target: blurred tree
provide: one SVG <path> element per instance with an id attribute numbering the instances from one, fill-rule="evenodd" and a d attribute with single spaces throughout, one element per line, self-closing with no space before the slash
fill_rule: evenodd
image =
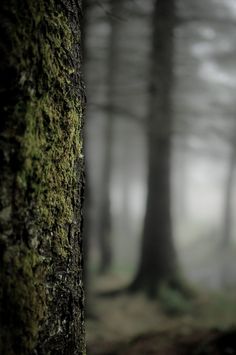
<path id="1" fill-rule="evenodd" d="M 108 41 L 107 75 L 107 100 L 106 111 L 107 117 L 105 126 L 104 145 L 104 152 L 101 182 L 102 180 L 100 195 L 101 196 L 98 214 L 98 223 L 97 230 L 100 253 L 100 260 L 99 271 L 102 273 L 106 272 L 110 268 L 112 260 L 111 229 L 111 213 L 110 190 L 112 167 L 112 154 L 113 132 L 115 108 L 115 92 L 117 72 L 117 66 L 119 50 L 118 47 L 118 36 L 120 24 L 119 15 L 121 12 L 122 2 L 117 0 L 109 0 L 109 19 L 110 31 Z"/>
<path id="2" fill-rule="evenodd" d="M 148 125 L 148 147 L 149 151 L 148 162 L 148 192 L 141 251 L 141 259 L 136 277 L 130 287 L 131 291 L 143 289 L 151 296 L 155 295 L 161 282 L 166 282 L 173 287 L 178 287 L 178 269 L 176 253 L 172 233 L 170 182 L 171 145 L 172 131 L 172 116 L 171 93 L 173 82 L 173 35 L 175 20 L 175 8 L 174 0 L 156 0 L 154 8 L 153 17 L 152 51 L 151 56 L 150 89 L 150 95 Z"/>
<path id="3" fill-rule="evenodd" d="M 0 144 L 1 177 L 0 198 L 0 279 L 1 283 L 0 296 L 0 355 L 61 354 L 84 354 L 83 292 L 81 277 L 81 202 L 83 187 L 83 167 L 81 131 L 84 101 L 80 62 L 80 26 L 81 16 L 80 1 L 64 0 L 58 2 L 54 0 L 25 1 L 3 0 L 0 6 L 0 51 L 0 73 L 1 77 L 0 92 L 1 105 Z"/>
<path id="4" fill-rule="evenodd" d="M 232 241 L 232 237 L 233 215 L 233 210 L 232 201 L 234 190 L 235 181 L 234 177 L 236 162 L 236 148 L 233 141 L 228 163 L 228 168 L 225 185 L 224 201 L 223 220 L 223 232 L 222 245 L 223 249 L 227 249 L 230 245 Z"/>

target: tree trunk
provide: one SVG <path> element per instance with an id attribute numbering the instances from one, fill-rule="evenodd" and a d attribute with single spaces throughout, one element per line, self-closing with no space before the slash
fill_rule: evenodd
<path id="1" fill-rule="evenodd" d="M 223 232 L 222 245 L 223 249 L 227 249 L 230 245 L 232 240 L 232 233 L 233 219 L 232 200 L 234 188 L 234 174 L 236 163 L 236 147 L 233 147 L 229 159 L 228 169 L 225 186 L 224 205 L 223 228 Z"/>
<path id="2" fill-rule="evenodd" d="M 121 11 L 121 1 L 115 0 L 110 0 L 110 12 L 109 16 L 110 26 L 110 32 L 108 42 L 108 59 L 107 64 L 108 68 L 107 75 L 107 113 L 104 140 L 104 154 L 102 170 L 102 178 L 101 199 L 99 208 L 98 227 L 98 238 L 100 249 L 100 256 L 101 256 L 99 268 L 100 272 L 102 273 L 106 272 L 110 268 L 112 260 L 111 225 L 111 212 L 110 191 L 112 168 L 112 152 L 113 134 L 115 103 L 115 95 L 118 49 L 117 45 L 118 41 L 118 36 L 120 24 L 120 21 L 118 17 Z"/>
<path id="3" fill-rule="evenodd" d="M 156 0 L 155 5 L 153 19 L 152 51 L 151 64 L 151 77 L 148 125 L 148 149 L 149 153 L 148 162 L 149 175 L 148 176 L 148 192 L 141 253 L 141 260 L 137 274 L 135 279 L 131 286 L 131 290 L 145 289 L 151 296 L 155 295 L 161 282 L 166 281 L 170 283 L 174 283 L 176 278 L 177 268 L 176 253 L 173 240 L 172 232 L 170 182 L 171 143 L 172 125 L 171 91 L 173 82 L 173 39 L 174 17 L 174 0 Z"/>
<path id="4" fill-rule="evenodd" d="M 81 17 L 80 2 L 69 0 L 37 0 L 32 1 L 2 0 L 0 7 L 1 14 L 0 67 L 1 82 L 0 87 L 1 107 L 0 142 L 1 180 L 0 203 L 0 278 L 1 282 L 0 299 L 0 355 L 63 354 L 84 354 L 83 290 L 81 280 L 81 202 L 83 190 L 83 167 L 81 129 L 84 98 L 80 69 L 80 26 Z"/>

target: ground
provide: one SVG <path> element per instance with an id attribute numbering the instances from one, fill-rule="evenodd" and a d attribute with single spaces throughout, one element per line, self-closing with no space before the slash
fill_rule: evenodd
<path id="1" fill-rule="evenodd" d="M 92 317 L 87 320 L 87 333 L 88 355 L 159 355 L 185 355 L 196 354 L 194 355 L 236 354 L 236 331 L 232 330 L 236 324 L 236 305 L 235 301 L 236 289 L 230 289 L 223 291 L 206 292 L 198 290 L 192 302 L 186 302 L 175 294 L 166 292 L 165 299 L 150 301 L 140 294 L 130 296 L 126 294 L 115 297 L 101 297 L 96 295 L 100 290 L 104 290 L 124 284 L 125 279 L 114 274 L 97 279 L 93 299 L 90 305 L 90 313 Z"/>

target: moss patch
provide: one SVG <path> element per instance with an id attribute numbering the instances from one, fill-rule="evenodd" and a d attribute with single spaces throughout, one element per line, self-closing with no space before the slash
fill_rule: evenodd
<path id="1" fill-rule="evenodd" d="M 38 333 L 38 325 L 42 320 L 44 316 L 45 306 L 45 291 L 40 281 L 45 276 L 40 259 L 37 253 L 23 247 L 16 246 L 10 247 L 4 255 L 4 269 L 0 271 L 4 274 L 3 284 L 1 286 L 1 299 L 4 303 L 5 309 L 2 315 L 8 318 L 6 321 L 11 330 L 5 328 L 5 333 L 0 332 L 4 336 L 1 345 L 1 353 L 10 355 L 23 352 L 29 353 L 33 348 L 37 339 Z"/>

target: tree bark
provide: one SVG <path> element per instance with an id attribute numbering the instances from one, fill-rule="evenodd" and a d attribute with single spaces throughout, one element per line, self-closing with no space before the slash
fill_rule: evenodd
<path id="1" fill-rule="evenodd" d="M 0 91 L 1 104 L 0 143 L 1 178 L 0 197 L 0 277 L 1 284 L 0 295 L 0 355 L 65 354 L 84 354 L 83 288 L 81 281 L 82 266 L 81 241 L 81 203 L 83 192 L 83 165 L 81 131 L 84 102 L 84 95 L 80 69 L 80 28 L 81 18 L 80 1 L 72 0 L 22 0 L 2 0 L 0 6 L 1 17 L 0 22 L 0 74 L 1 78 Z"/>
<path id="2" fill-rule="evenodd" d="M 153 26 L 152 43 L 150 83 L 150 95 L 148 123 L 148 149 L 149 153 L 148 160 L 148 192 L 143 234 L 142 240 L 141 259 L 137 274 L 130 288 L 133 291 L 143 289 L 150 295 L 155 295 L 161 282 L 166 281 L 174 285 L 177 272 L 177 258 L 172 233 L 171 204 L 170 181 L 170 176 L 172 121 L 171 92 L 173 81 L 173 34 L 175 14 L 174 7 L 174 0 L 156 0 L 153 15 Z"/>

